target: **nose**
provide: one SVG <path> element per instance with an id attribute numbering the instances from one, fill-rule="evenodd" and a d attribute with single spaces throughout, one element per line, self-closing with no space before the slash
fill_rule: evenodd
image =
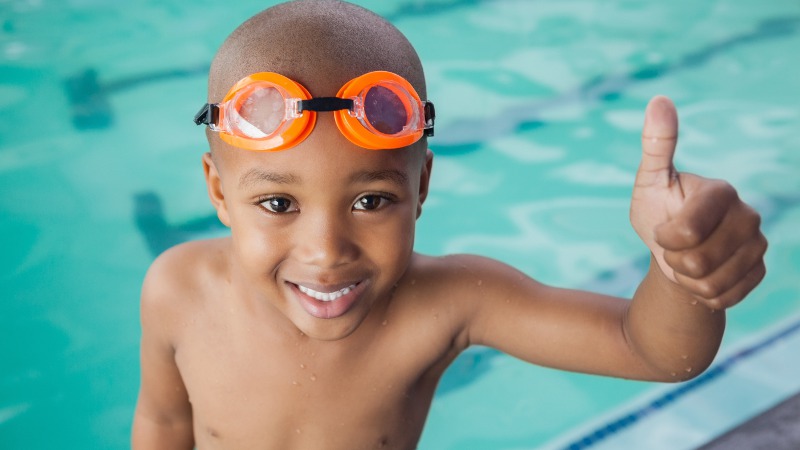
<path id="1" fill-rule="evenodd" d="M 295 250 L 297 259 L 302 263 L 324 269 L 330 269 L 346 265 L 357 259 L 360 250 L 355 240 L 354 231 L 348 222 L 348 217 L 336 213 L 320 211 L 313 213 L 308 212 L 301 219 L 295 237 Z M 301 217 L 305 213 L 301 212 Z"/>

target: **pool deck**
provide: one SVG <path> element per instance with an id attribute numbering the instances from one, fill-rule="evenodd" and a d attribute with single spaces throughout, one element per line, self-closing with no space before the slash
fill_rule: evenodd
<path id="1" fill-rule="evenodd" d="M 725 433 L 706 445 L 698 448 L 698 450 L 755 450 L 759 449 L 780 450 L 793 450 L 800 449 L 800 397 L 800 393 L 798 393 L 763 413 Z"/>

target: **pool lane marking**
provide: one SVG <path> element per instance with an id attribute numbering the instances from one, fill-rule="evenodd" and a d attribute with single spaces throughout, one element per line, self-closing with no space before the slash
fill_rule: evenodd
<path id="1" fill-rule="evenodd" d="M 630 427 L 645 418 L 662 410 L 671 403 L 726 374 L 734 366 L 770 347 L 800 330 L 800 320 L 796 320 L 789 325 L 782 327 L 779 331 L 752 345 L 747 346 L 735 352 L 718 363 L 713 365 L 705 372 L 696 378 L 686 382 L 640 407 L 606 424 L 599 427 L 562 447 L 565 450 L 583 450 L 591 447 Z"/>

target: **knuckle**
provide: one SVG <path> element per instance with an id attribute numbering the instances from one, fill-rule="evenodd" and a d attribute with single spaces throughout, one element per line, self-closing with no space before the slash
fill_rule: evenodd
<path id="1" fill-rule="evenodd" d="M 742 220 L 740 219 L 741 228 L 746 235 L 751 236 L 760 234 L 760 230 L 762 222 L 762 218 L 758 212 L 748 205 L 743 204 L 744 211 Z"/>
<path id="2" fill-rule="evenodd" d="M 696 285 L 697 292 L 704 298 L 713 301 L 721 294 L 721 289 L 719 284 L 707 279 L 699 280 Z"/>
<path id="3" fill-rule="evenodd" d="M 710 261 L 704 254 L 697 252 L 689 252 L 684 254 L 681 262 L 686 271 L 687 275 L 693 278 L 698 278 L 710 273 Z"/>
<path id="4" fill-rule="evenodd" d="M 697 227 L 689 223 L 683 223 L 677 226 L 676 231 L 682 238 L 686 243 L 689 246 L 693 247 L 698 245 L 703 241 L 703 236 L 700 232 Z"/>
<path id="5" fill-rule="evenodd" d="M 705 301 L 706 305 L 713 310 L 718 310 L 723 309 L 725 305 L 724 305 L 723 301 L 719 298 L 712 298 Z"/>
<path id="6" fill-rule="evenodd" d="M 763 265 L 763 261 L 768 248 L 768 243 L 766 237 L 760 233 L 750 241 L 742 245 L 742 249 L 746 254 L 749 261 L 752 261 L 752 265 L 754 266 L 759 263 Z"/>
<path id="7" fill-rule="evenodd" d="M 764 257 L 768 249 L 769 245 L 767 240 L 763 233 L 759 233 L 758 239 L 759 255 L 762 259 Z"/>
<path id="8" fill-rule="evenodd" d="M 732 201 L 738 200 L 738 194 L 735 188 L 731 184 L 724 180 L 716 179 L 711 180 L 710 187 L 711 192 L 721 200 Z"/>
<path id="9" fill-rule="evenodd" d="M 766 271 L 766 266 L 762 260 L 756 267 L 753 273 L 752 279 L 754 280 L 754 286 L 757 285 L 765 278 L 767 270 Z"/>

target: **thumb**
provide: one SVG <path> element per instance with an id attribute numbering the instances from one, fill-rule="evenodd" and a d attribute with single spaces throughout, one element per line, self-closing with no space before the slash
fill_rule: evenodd
<path id="1" fill-rule="evenodd" d="M 678 119 L 675 107 L 671 100 L 663 96 L 656 96 L 649 103 L 646 109 L 644 125 L 642 135 L 642 159 L 636 177 L 636 186 L 661 187 L 672 187 L 677 180 L 677 172 L 674 167 L 673 161 L 678 135 Z"/>

